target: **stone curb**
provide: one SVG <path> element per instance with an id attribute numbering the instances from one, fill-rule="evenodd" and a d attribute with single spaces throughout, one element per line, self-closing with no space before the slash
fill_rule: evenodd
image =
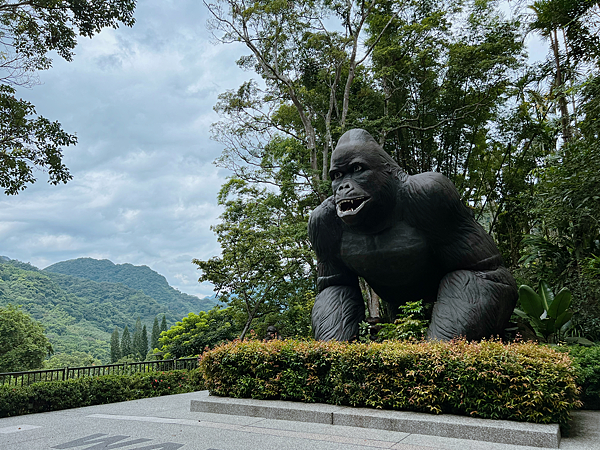
<path id="1" fill-rule="evenodd" d="M 558 424 L 536 424 L 503 420 L 482 419 L 444 414 L 440 415 L 401 411 L 382 410 L 275 400 L 257 400 L 210 396 L 204 390 L 199 400 L 191 400 L 190 411 L 265 418 L 271 419 L 317 423 L 387 430 L 407 433 L 517 445 L 550 448 L 559 448 L 561 436 Z"/>

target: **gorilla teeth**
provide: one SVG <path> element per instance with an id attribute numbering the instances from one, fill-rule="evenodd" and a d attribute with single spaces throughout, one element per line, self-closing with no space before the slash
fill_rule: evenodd
<path id="1" fill-rule="evenodd" d="M 348 200 L 343 200 L 338 204 L 340 212 L 354 212 L 358 209 L 364 204 L 367 199 L 366 197 L 357 198 Z"/>

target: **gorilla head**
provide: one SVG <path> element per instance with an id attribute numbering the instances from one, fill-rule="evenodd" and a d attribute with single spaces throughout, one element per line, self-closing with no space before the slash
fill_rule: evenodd
<path id="1" fill-rule="evenodd" d="M 384 224 L 383 217 L 394 209 L 396 202 L 396 193 L 398 184 L 405 175 L 403 171 L 391 157 L 386 153 L 367 131 L 360 129 L 353 129 L 342 135 L 335 149 L 332 153 L 330 174 L 337 212 L 338 216 L 349 226 L 369 229 L 373 231 Z"/>

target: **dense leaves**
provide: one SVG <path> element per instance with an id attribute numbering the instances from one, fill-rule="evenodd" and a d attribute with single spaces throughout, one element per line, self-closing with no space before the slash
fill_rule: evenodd
<path id="1" fill-rule="evenodd" d="M 135 320 L 139 317 L 142 322 L 141 332 L 143 337 L 143 326 L 148 327 L 155 319 L 164 317 L 166 330 L 167 322 L 174 323 L 191 309 L 197 311 L 204 308 L 208 309 L 215 304 L 211 301 L 204 301 L 193 296 L 186 296 L 169 286 L 163 277 L 147 268 L 140 271 L 133 270 L 130 279 L 140 276 L 136 283 L 141 283 L 157 279 L 167 286 L 157 284 L 167 296 L 158 301 L 138 290 L 128 287 L 123 282 L 97 282 L 86 279 L 38 269 L 30 265 L 14 261 L 0 260 L 0 307 L 10 303 L 23 306 L 23 310 L 43 324 L 47 335 L 57 353 L 69 353 L 76 351 L 88 353 L 105 363 L 112 361 L 109 342 L 116 326 L 121 334 L 126 325 L 132 333 Z M 170 299 L 174 299 L 175 312 L 167 306 Z M 190 297 L 195 306 L 184 307 Z"/>
<path id="2" fill-rule="evenodd" d="M 240 330 L 233 315 L 233 311 L 229 308 L 222 309 L 216 307 L 207 312 L 202 311 L 198 314 L 190 313 L 159 337 L 159 345 L 165 359 L 195 356 L 201 354 L 207 348 L 212 348 L 223 342 L 234 340 L 239 334 Z"/>
<path id="3" fill-rule="evenodd" d="M 0 85 L 0 187 L 4 189 L 5 194 L 15 194 L 24 189 L 28 183 L 32 183 L 36 180 L 33 171 L 34 167 L 44 169 L 48 172 L 49 182 L 53 184 L 65 183 L 72 178 L 68 170 L 62 162 L 62 147 L 72 145 L 77 142 L 76 137 L 63 131 L 58 122 L 51 122 L 45 118 L 35 116 L 35 110 L 33 105 L 14 96 L 15 91 L 12 87 L 5 85 Z"/>
<path id="4" fill-rule="evenodd" d="M 85 377 L 63 381 L 41 382 L 22 387 L 0 386 L 0 417 L 5 417 L 73 408 L 133 400 L 152 397 L 197 391 L 203 389 L 203 384 L 199 371 L 195 370 L 177 370 L 162 372 L 156 372 L 138 373 L 130 375 L 109 375 L 94 377 Z"/>
<path id="5" fill-rule="evenodd" d="M 15 97 L 15 85 L 31 86 L 36 83 L 36 71 L 50 69 L 52 62 L 49 53 L 54 52 L 70 62 L 73 57 L 78 35 L 90 38 L 106 27 L 116 28 L 121 23 L 131 27 L 134 23 L 133 14 L 137 0 L 36 0 L 30 1 L 0 0 L 0 186 L 6 194 L 16 194 L 37 179 L 33 175 L 34 168 L 48 171 L 49 183 L 56 184 L 72 179 L 70 173 L 62 162 L 62 148 L 77 143 L 76 137 L 63 131 L 60 124 L 37 115 L 33 105 Z"/>
<path id="6" fill-rule="evenodd" d="M 44 359 L 54 351 L 44 332 L 43 327 L 29 316 L 18 308 L 9 304 L 4 307 L 0 307 L 0 372 L 20 371 L 41 368 Z"/>
<path id="7" fill-rule="evenodd" d="M 205 261 L 194 259 L 202 273 L 199 281 L 209 281 L 213 283 L 221 301 L 241 312 L 243 326 L 240 336 L 242 340 L 250 329 L 262 322 L 262 331 L 265 331 L 270 315 L 289 311 L 291 305 L 305 299 L 306 292 L 312 287 L 310 272 L 313 261 L 308 249 L 307 216 L 297 203 L 286 203 L 287 197 L 285 192 L 279 195 L 251 185 L 241 179 L 232 179 L 221 190 L 219 203 L 225 207 L 221 223 L 213 227 L 222 249 L 222 255 Z M 309 330 L 305 329 L 302 335 L 307 335 Z M 282 334 L 286 335 L 286 330 L 281 330 Z"/>
<path id="8" fill-rule="evenodd" d="M 330 192 L 327 161 L 338 137 L 350 127 L 366 128 L 409 174 L 435 170 L 451 178 L 478 221 L 494 236 L 507 264 L 522 284 L 536 285 L 542 278 L 558 288 L 566 287 L 573 293 L 574 326 L 569 332 L 600 341 L 600 249 L 598 157 L 600 86 L 598 75 L 600 48 L 594 18 L 600 7 L 596 0 L 546 0 L 510 3 L 510 13 L 496 1 L 447 0 L 438 2 L 376 0 L 362 4 L 316 1 L 247 3 L 243 0 L 217 0 L 206 3 L 211 14 L 210 25 L 221 43 L 241 42 L 250 53 L 238 60 L 239 66 L 261 77 L 222 94 L 215 108 L 222 118 L 213 127 L 214 136 L 225 148 L 217 163 L 232 170 L 235 175 L 223 188 L 241 204 L 249 203 L 243 196 L 253 191 L 255 205 L 268 205 L 280 228 L 305 226 L 306 217 Z M 229 266 L 260 241 L 265 260 L 281 251 L 258 240 L 253 233 L 238 233 L 236 244 L 221 237 L 222 249 L 237 247 L 238 253 L 227 252 Z M 527 33 L 536 33 L 550 45 L 546 61 L 527 62 Z M 224 214 L 216 234 L 228 235 L 235 226 L 236 215 Z M 302 264 L 314 281 L 314 262 L 302 255 Z M 267 271 L 263 278 L 255 273 L 254 283 L 269 286 Z M 278 297 L 282 315 L 287 309 L 283 296 Z M 258 208 L 245 214 L 258 221 Z M 314 291 L 316 286 L 304 287 L 297 283 L 297 290 Z M 299 246 L 308 245 L 301 235 L 296 235 Z M 240 304 L 248 318 L 252 310 Z"/>
<path id="9" fill-rule="evenodd" d="M 303 342 L 288 340 L 264 343 L 255 341 L 230 343 L 204 353 L 199 364 L 211 394 L 264 399 L 285 399 L 309 402 L 323 402 L 343 405 L 418 411 L 438 414 L 447 413 L 494 419 L 566 424 L 571 410 L 579 406 L 576 368 L 567 354 L 532 343 L 503 344 L 499 342 L 468 343 L 463 340 L 452 342 L 388 342 L 381 344 L 353 344 L 333 342 Z"/>

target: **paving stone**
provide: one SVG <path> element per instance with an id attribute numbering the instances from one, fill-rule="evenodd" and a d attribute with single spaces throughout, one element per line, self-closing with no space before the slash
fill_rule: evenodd
<path id="1" fill-rule="evenodd" d="M 191 401 L 190 412 L 204 412 L 293 421 L 318 423 L 372 429 L 378 429 L 405 433 L 474 440 L 479 441 L 535 447 L 558 448 L 560 444 L 560 432 L 558 424 L 535 424 L 511 421 L 482 419 L 451 415 L 438 415 L 410 412 L 343 407 L 332 405 L 270 400 L 239 399 L 233 398 L 210 396 L 203 392 L 199 399 Z"/>

